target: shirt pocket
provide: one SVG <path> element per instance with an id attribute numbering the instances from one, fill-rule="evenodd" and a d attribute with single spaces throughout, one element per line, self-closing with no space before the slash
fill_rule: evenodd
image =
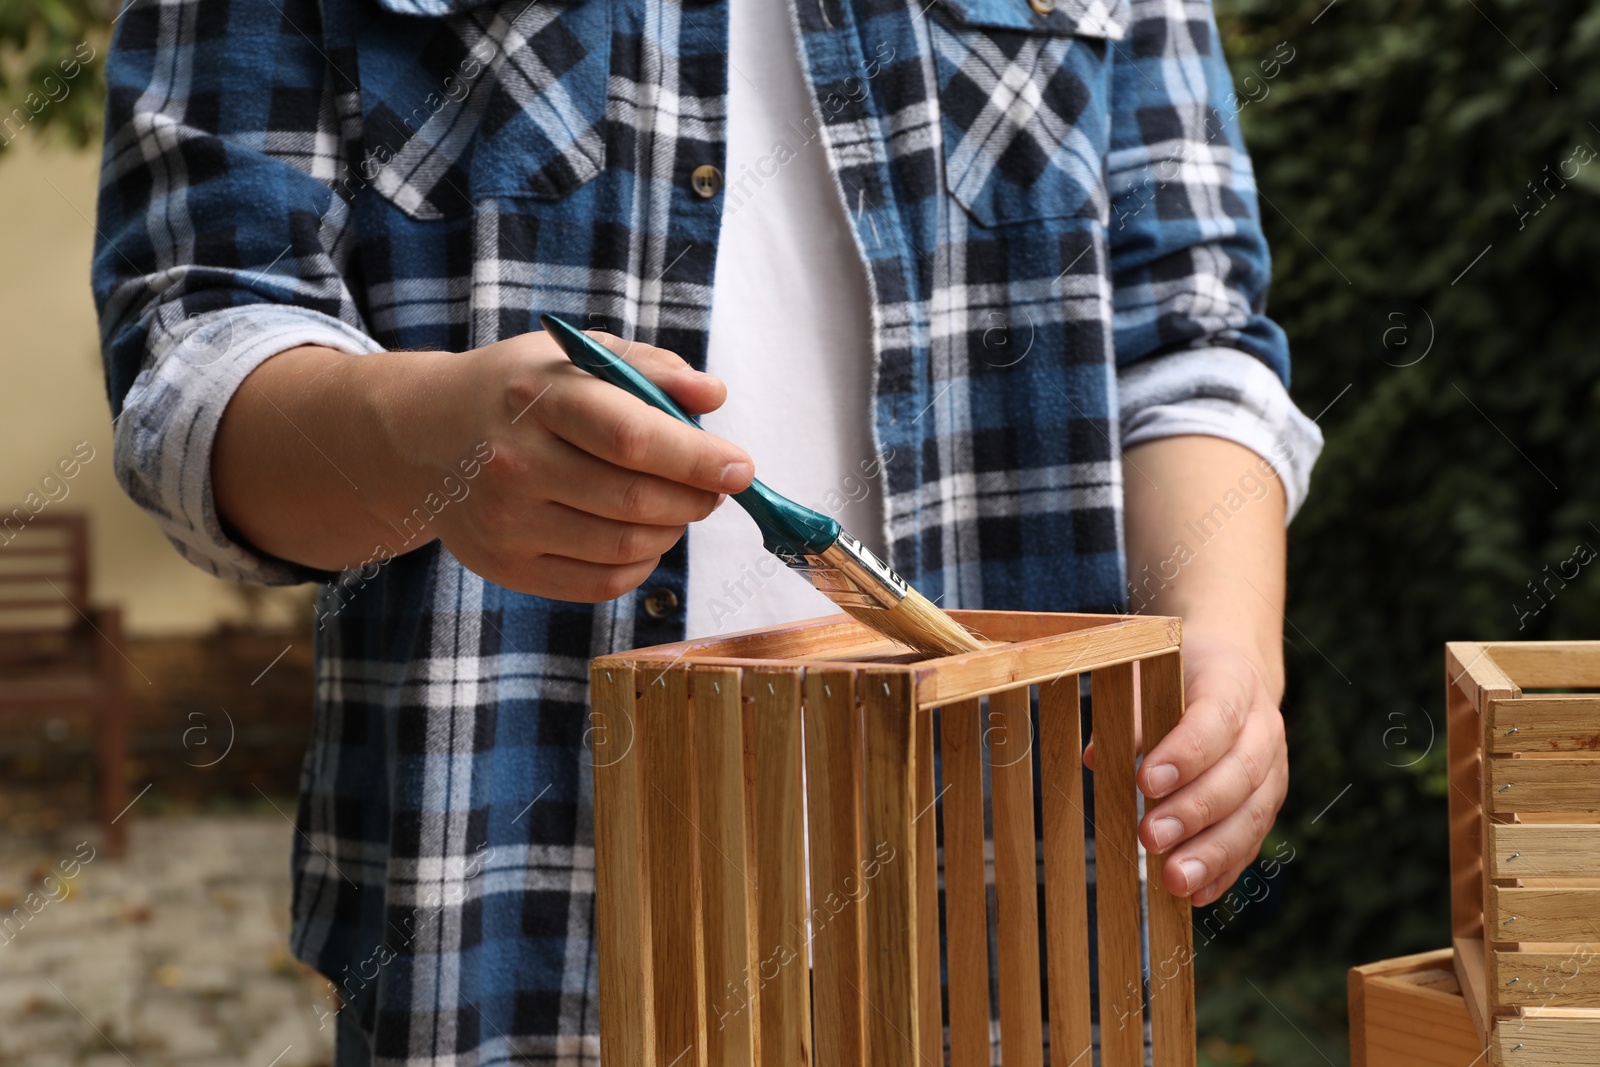
<path id="1" fill-rule="evenodd" d="M 945 0 L 929 24 L 939 87 L 945 182 L 950 194 L 977 222 L 985 227 L 1055 218 L 1089 217 L 1105 222 L 1109 211 L 1103 172 L 1108 143 L 1112 48 L 1127 34 L 1129 0 L 1059 0 L 1048 14 L 1037 13 L 1027 0 Z"/>
<path id="2" fill-rule="evenodd" d="M 484 3 L 471 0 L 380 0 L 355 40 L 359 56 L 364 150 L 361 179 L 408 217 L 423 220 L 469 215 L 478 200 L 511 196 L 557 201 L 603 171 L 610 40 L 610 4 L 602 0 L 518 0 Z"/>

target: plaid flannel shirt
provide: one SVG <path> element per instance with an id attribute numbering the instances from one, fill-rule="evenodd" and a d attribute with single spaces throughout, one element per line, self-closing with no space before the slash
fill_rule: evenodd
<path id="1" fill-rule="evenodd" d="M 675 547 L 638 593 L 592 607 L 515 594 L 477 578 L 435 543 L 339 576 L 263 556 L 222 528 L 211 493 L 210 449 L 224 406 L 244 377 L 270 355 L 306 343 L 370 355 L 397 348 L 462 351 L 534 328 L 540 311 L 670 348 L 703 365 L 721 199 L 696 195 L 690 173 L 724 161 L 727 6 L 691 0 L 131 0 L 116 24 L 94 277 L 122 484 L 192 562 L 221 577 L 268 584 L 320 580 L 315 719 L 298 812 L 293 946 L 338 986 L 342 1000 L 309 1008 L 341 1025 L 342 1061 L 589 1064 L 597 1061 L 591 781 L 585 741 L 587 660 L 598 653 L 681 638 L 682 614 L 656 618 L 642 609 L 648 590 L 685 588 L 686 551 Z M 873 410 L 892 566 L 948 607 L 1106 611 L 1124 604 L 1121 448 L 1176 432 L 1226 436 L 1272 460 L 1297 507 L 1321 438 L 1288 399 L 1286 339 L 1263 312 L 1269 267 L 1227 70 L 1206 0 L 1062 0 L 1044 16 L 1022 0 L 804 0 L 792 6 L 815 113 L 796 117 L 795 137 L 821 137 L 870 282 L 876 368 Z"/>

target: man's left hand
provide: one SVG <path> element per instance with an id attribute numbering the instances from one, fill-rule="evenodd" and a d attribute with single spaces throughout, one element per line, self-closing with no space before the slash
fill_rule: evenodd
<path id="1" fill-rule="evenodd" d="M 1183 645 L 1186 710 L 1178 725 L 1144 760 L 1136 779 L 1141 792 L 1151 800 L 1138 831 L 1147 850 L 1167 856 L 1161 873 L 1167 889 L 1201 907 L 1218 899 L 1255 858 L 1286 796 L 1288 768 L 1284 721 L 1278 706 L 1279 697 L 1262 678 L 1266 671 L 1241 649 L 1225 639 L 1186 635 Z M 1093 768 L 1092 746 L 1085 760 Z"/>

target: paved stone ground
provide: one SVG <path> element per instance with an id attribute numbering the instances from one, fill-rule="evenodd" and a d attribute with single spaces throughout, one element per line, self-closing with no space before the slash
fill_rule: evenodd
<path id="1" fill-rule="evenodd" d="M 319 1032 L 313 1004 L 327 1004 L 326 982 L 293 960 L 288 951 L 289 855 L 294 829 L 280 814 L 150 818 L 133 822 L 129 858 L 122 863 L 96 852 L 98 833 L 66 827 L 52 841 L 0 839 L 0 1065 L 37 1067 L 309 1067 L 332 1064 L 332 1024 Z"/>

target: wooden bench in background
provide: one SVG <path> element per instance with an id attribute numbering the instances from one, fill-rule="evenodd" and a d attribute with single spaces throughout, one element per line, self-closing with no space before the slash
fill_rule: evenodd
<path id="1" fill-rule="evenodd" d="M 108 850 L 114 857 L 124 854 L 127 820 L 117 818 L 128 803 L 126 773 L 129 745 L 120 610 L 91 606 L 87 521 L 82 515 L 47 513 L 33 518 L 25 529 L 0 547 L 0 717 L 36 723 L 48 714 L 85 714 L 91 717 L 96 741 L 98 772 L 98 808 Z"/>

